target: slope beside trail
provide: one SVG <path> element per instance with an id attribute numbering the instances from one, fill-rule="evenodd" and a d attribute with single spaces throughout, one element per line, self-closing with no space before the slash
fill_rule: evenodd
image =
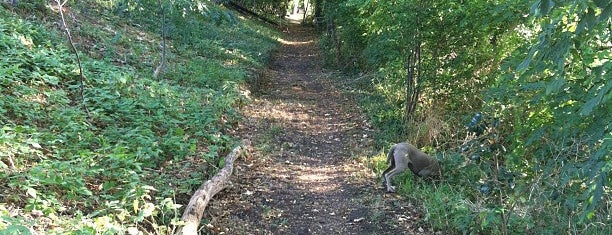
<path id="1" fill-rule="evenodd" d="M 354 101 L 344 97 L 328 78 L 332 74 L 322 68 L 321 57 L 313 29 L 292 24 L 285 36 L 282 47 L 272 55 L 270 67 L 255 83 L 252 90 L 253 102 L 241 110 L 245 117 L 238 131 L 239 136 L 252 140 L 254 149 L 249 156 L 238 161 L 229 186 L 213 198 L 204 216 L 205 225 L 201 233 L 216 234 L 425 234 L 430 233 L 421 221 L 423 217 L 410 202 L 394 194 L 386 194 L 383 189 L 381 179 L 355 157 L 372 155 L 370 126 Z"/>

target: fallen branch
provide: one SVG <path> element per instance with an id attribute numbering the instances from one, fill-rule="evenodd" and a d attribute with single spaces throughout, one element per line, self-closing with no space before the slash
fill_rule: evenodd
<path id="1" fill-rule="evenodd" d="M 202 184 L 196 192 L 194 193 L 185 209 L 181 219 L 185 223 L 182 228 L 179 229 L 179 234 L 188 235 L 193 235 L 197 234 L 197 229 L 204 211 L 208 203 L 212 197 L 226 187 L 233 170 L 233 162 L 238 158 L 242 151 L 246 150 L 251 142 L 247 140 L 243 140 L 241 145 L 233 149 L 233 151 L 226 157 L 224 167 L 211 179 Z"/>

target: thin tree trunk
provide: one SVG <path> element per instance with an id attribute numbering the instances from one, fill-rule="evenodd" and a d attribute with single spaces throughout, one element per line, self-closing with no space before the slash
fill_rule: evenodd
<path id="1" fill-rule="evenodd" d="M 293 14 L 294 15 L 298 13 L 299 5 L 299 1 L 301 0 L 294 0 L 293 3 L 294 3 Z"/>
<path id="2" fill-rule="evenodd" d="M 422 73 L 423 71 L 421 67 L 422 63 L 421 54 L 421 46 L 420 42 L 419 42 L 416 47 L 415 52 L 415 56 L 416 62 L 415 66 L 416 68 L 415 89 L 412 99 L 412 112 L 414 113 L 416 110 L 421 91 L 421 85 Z"/>
<path id="3" fill-rule="evenodd" d="M 406 70 L 407 74 L 406 83 L 406 98 L 405 109 L 406 107 L 405 116 L 406 119 L 410 118 L 416 110 L 417 105 L 420 93 L 420 79 L 422 74 L 421 71 L 421 48 L 420 43 L 417 43 L 413 50 L 411 50 L 408 56 L 406 64 Z"/>
<path id="4" fill-rule="evenodd" d="M 317 23 L 319 23 L 318 21 L 321 21 L 322 13 L 322 0 L 314 0 L 314 17 L 317 21 Z"/>
<path id="5" fill-rule="evenodd" d="M 158 0 L 158 2 L 160 6 L 162 16 L 161 33 L 162 41 L 161 50 L 162 48 L 161 60 L 160 65 L 155 69 L 154 73 L 154 77 L 156 77 L 160 74 L 162 74 L 162 78 L 163 78 L 163 74 L 166 66 L 166 34 L 165 25 L 166 21 L 165 16 L 165 11 L 164 6 L 162 0 Z"/>
<path id="6" fill-rule="evenodd" d="M 63 26 L 68 38 L 68 40 L 75 54 L 77 61 L 79 69 L 80 81 L 79 94 L 81 99 L 81 103 L 84 111 L 88 113 L 88 110 L 85 103 L 84 94 L 84 87 L 85 79 L 82 65 L 78 51 L 73 41 L 70 30 L 65 20 L 65 18 L 63 12 L 63 7 L 66 3 L 66 1 L 65 0 L 62 4 L 61 0 L 55 0 L 58 6 L 58 10 L 60 14 L 62 21 Z"/>
<path id="7" fill-rule="evenodd" d="M 305 22 L 308 10 L 309 10 L 309 5 L 308 7 L 309 2 L 308 0 L 304 0 L 304 10 L 302 22 L 303 23 Z"/>
<path id="8" fill-rule="evenodd" d="M 335 52 L 335 60 L 334 62 L 336 66 L 339 66 L 340 64 L 341 53 L 340 49 L 340 43 L 339 39 L 337 35 L 335 23 L 333 17 L 329 17 L 328 26 L 328 34 L 332 41 L 333 41 Z"/>

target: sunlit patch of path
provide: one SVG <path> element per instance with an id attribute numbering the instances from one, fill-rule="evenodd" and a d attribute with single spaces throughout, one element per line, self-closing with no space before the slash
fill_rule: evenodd
<path id="1" fill-rule="evenodd" d="M 400 205 L 399 199 L 384 194 L 376 176 L 370 169 L 354 158 L 358 156 L 371 155 L 371 130 L 365 118 L 354 103 L 335 88 L 327 78 L 330 73 L 322 68 L 321 56 L 316 41 L 316 36 L 311 28 L 291 26 L 287 38 L 279 40 L 282 44 L 281 49 L 273 55 L 270 67 L 272 76 L 262 81 L 260 95 L 254 97 L 252 103 L 242 109 L 245 119 L 241 124 L 239 133 L 242 137 L 251 139 L 259 148 L 243 163 L 238 163 L 232 186 L 222 192 L 220 198 L 210 203 L 208 230 L 213 233 L 240 234 L 401 234 L 413 230 L 414 221 L 399 218 L 418 218 L 414 211 L 402 206 L 388 206 L 388 204 Z"/>

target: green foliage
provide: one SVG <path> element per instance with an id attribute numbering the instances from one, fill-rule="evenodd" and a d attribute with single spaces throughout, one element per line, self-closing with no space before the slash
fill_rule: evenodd
<path id="1" fill-rule="evenodd" d="M 490 95 L 500 97 L 495 101 L 510 106 L 502 114 L 514 119 L 513 123 L 516 127 L 512 134 L 518 138 L 511 142 L 513 151 L 507 157 L 509 166 L 517 169 L 526 175 L 525 186 L 538 182 L 550 182 L 535 189 L 538 202 L 550 206 L 560 213 L 568 214 L 572 221 L 580 226 L 596 221 L 609 219 L 604 216 L 608 195 L 604 188 L 611 182 L 607 175 L 610 170 L 609 155 L 611 149 L 610 132 L 611 108 L 610 104 L 612 83 L 608 77 L 612 68 L 610 48 L 602 47 L 610 36 L 610 14 L 606 9 L 612 7 L 610 3 L 591 2 L 581 3 L 559 3 L 550 5 L 550 2 L 538 1 L 530 8 L 539 24 L 538 36 L 529 48 L 520 49 L 521 54 L 516 53 L 507 59 L 510 66 L 515 65 L 514 61 L 523 60 L 516 68 L 514 73 L 501 77 L 500 83 L 506 85 L 495 88 Z M 498 94 L 520 94 L 514 97 Z M 511 66 L 508 70 L 513 71 Z"/>
<path id="2" fill-rule="evenodd" d="M 208 2 L 190 1 L 164 1 L 167 20 L 168 49 L 167 67 L 163 79 L 153 78 L 152 72 L 160 60 L 160 7 L 157 1 L 91 1 L 81 5 L 68 3 L 66 7 L 72 11 L 80 29 L 74 31 L 85 74 L 84 101 L 79 98 L 79 72 L 74 56 L 61 32 L 55 26 L 59 18 L 52 12 L 36 12 L 47 17 L 36 20 L 0 8 L 0 93 L 0 173 L 0 230 L 17 233 L 27 227 L 50 233 L 122 233 L 147 230 L 162 234 L 170 234 L 180 215 L 174 198 L 185 198 L 205 179 L 215 172 L 219 157 L 233 146 L 235 139 L 225 134 L 240 118 L 235 108 L 247 100 L 239 90 L 251 71 L 265 64 L 269 51 L 276 47 L 275 32 L 255 23 L 238 19 L 234 14 Z M 26 4 L 17 6 L 16 13 L 38 11 Z M 186 13 L 180 9 L 192 9 Z M 71 21 L 68 27 L 76 27 Z"/>
<path id="3" fill-rule="evenodd" d="M 327 29 L 322 41 L 324 46 L 329 48 L 327 57 L 335 59 L 340 67 L 351 68 L 361 68 L 367 75 L 368 81 L 360 82 L 373 101 L 368 103 L 383 103 L 389 106 L 372 111 L 373 118 L 389 120 L 388 129 L 395 131 L 408 118 L 404 116 L 406 93 L 406 72 L 408 56 L 417 44 L 421 47 L 421 64 L 418 69 L 420 74 L 419 86 L 423 95 L 418 108 L 424 111 L 423 107 L 444 107 L 444 112 L 456 112 L 462 116 L 482 107 L 483 103 L 479 93 L 500 73 L 495 68 L 501 63 L 503 56 L 516 48 L 517 33 L 512 29 L 523 18 L 525 3 L 509 1 L 496 4 L 483 4 L 478 1 L 468 1 L 461 4 L 450 1 L 440 1 L 433 3 L 418 1 L 404 1 L 382 4 L 376 1 L 362 1 L 354 0 L 338 3 L 338 7 L 332 5 L 326 16 L 328 22 L 336 24 L 335 28 Z M 463 100 L 459 104 L 452 100 Z"/>
<path id="4" fill-rule="evenodd" d="M 259 13 L 260 14 L 267 17 L 269 19 L 279 19 L 283 17 L 287 14 L 290 7 L 289 5 L 292 4 L 292 1 L 282 0 L 246 0 L 239 3 L 244 7 Z"/>
<path id="5" fill-rule="evenodd" d="M 610 44 L 611 4 L 605 1 L 507 1 L 485 2 L 477 0 L 467 1 L 426 1 L 414 0 L 389 2 L 360 0 L 326 1 L 324 36 L 321 41 L 329 64 L 347 69 L 358 76 L 345 83 L 347 90 L 357 97 L 380 133 L 376 138 L 379 145 L 387 146 L 391 142 L 408 141 L 425 148 L 435 148 L 442 156 L 445 173 L 443 183 L 434 187 L 406 182 L 404 193 L 424 201 L 423 208 L 432 214 L 430 224 L 440 230 L 467 233 L 609 233 L 611 229 L 608 213 L 610 206 L 610 125 L 611 115 Z M 421 64 L 418 68 L 422 93 L 416 115 L 407 118 L 405 111 L 408 55 L 413 54 L 415 45 L 420 45 Z M 487 123 L 492 128 L 480 136 L 465 135 L 465 126 L 475 112 L 485 112 L 494 120 Z"/>

